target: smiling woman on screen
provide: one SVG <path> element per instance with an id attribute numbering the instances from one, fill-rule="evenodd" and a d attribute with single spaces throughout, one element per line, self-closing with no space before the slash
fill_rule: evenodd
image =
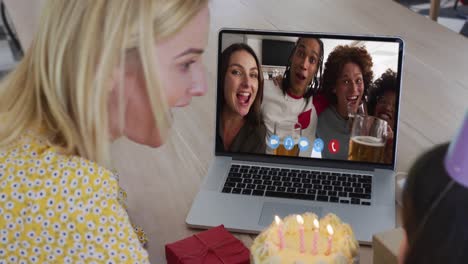
<path id="1" fill-rule="evenodd" d="M 363 103 L 373 78 L 372 66 L 373 66 L 372 58 L 368 52 L 364 47 L 353 47 L 345 45 L 346 46 L 337 46 L 329 55 L 325 64 L 323 79 L 323 88 L 326 96 L 330 102 L 330 106 L 319 115 L 317 129 L 317 137 L 328 143 L 335 139 L 339 146 L 334 154 L 326 149 L 322 152 L 322 158 L 328 158 L 348 160 L 348 152 L 350 133 L 348 122 L 348 115 L 350 111 L 356 112 L 359 106 Z"/>
<path id="2" fill-rule="evenodd" d="M 221 100 L 223 100 L 217 141 L 219 146 L 223 146 L 224 150 L 236 152 L 259 153 L 264 153 L 266 148 L 265 135 L 265 128 L 260 110 L 263 92 L 263 79 L 258 58 L 254 52 L 248 45 L 242 43 L 238 43 L 230 46 L 223 51 L 222 55 L 220 76 L 221 84 L 219 91 Z"/>

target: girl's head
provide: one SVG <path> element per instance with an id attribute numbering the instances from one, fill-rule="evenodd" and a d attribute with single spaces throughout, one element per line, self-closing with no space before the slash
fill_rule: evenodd
<path id="1" fill-rule="evenodd" d="M 372 64 L 372 58 L 364 47 L 354 47 L 346 45 L 335 47 L 326 60 L 323 76 L 323 88 L 327 97 L 331 104 L 336 106 L 339 112 L 346 112 L 349 105 L 355 112 L 364 96 L 366 95 L 373 78 Z"/>
<path id="2" fill-rule="evenodd" d="M 255 53 L 248 45 L 241 43 L 237 43 L 231 45 L 222 52 L 221 59 L 220 83 L 224 85 L 220 90 L 221 96 L 224 100 L 224 104 L 225 109 L 244 117 L 255 124 L 261 121 L 261 104 L 263 93 L 263 77 L 259 61 Z"/>
<path id="3" fill-rule="evenodd" d="M 206 46 L 209 18 L 207 0 L 186 1 L 182 0 L 104 0 L 100 1 L 82 0 L 51 0 L 44 6 L 38 31 L 31 46 L 18 66 L 3 83 L 0 92 L 0 103 L 2 112 L 6 111 L 7 127 L 0 132 L 0 143 L 11 142 L 29 126 L 36 124 L 46 128 L 53 136 L 52 143 L 61 147 L 67 154 L 75 154 L 105 164 L 109 162 L 109 145 L 112 139 L 125 136 L 136 142 L 151 146 L 159 146 L 167 136 L 171 123 L 170 108 L 188 105 L 191 97 L 204 94 L 206 90 L 204 71 L 200 56 Z"/>
<path id="4" fill-rule="evenodd" d="M 377 117 L 386 121 L 393 129 L 395 126 L 395 117 L 396 101 L 397 77 L 396 72 L 392 71 L 391 69 L 387 69 L 374 83 L 373 87 L 369 92 L 368 104 L 369 114 Z"/>
<path id="5" fill-rule="evenodd" d="M 468 188 L 452 180 L 444 166 L 444 160 L 447 154 L 448 145 L 444 144 L 436 147 L 423 155 L 418 159 L 410 170 L 403 195 L 403 224 L 407 238 L 402 247 L 401 263 L 468 263 L 468 228 L 467 224 L 468 214 Z"/>

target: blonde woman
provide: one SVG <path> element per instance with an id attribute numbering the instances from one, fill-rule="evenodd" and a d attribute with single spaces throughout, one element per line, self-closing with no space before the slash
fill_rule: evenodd
<path id="1" fill-rule="evenodd" d="M 117 201 L 118 184 L 110 169 L 109 146 L 112 141 L 123 136 L 141 144 L 156 147 L 164 142 L 171 124 L 170 108 L 188 105 L 192 96 L 202 96 L 206 91 L 204 69 L 200 57 L 206 45 L 209 19 L 207 0 L 50 0 L 45 5 L 39 28 L 30 48 L 15 70 L 0 85 L 0 260 L 17 263 L 61 263 L 90 262 L 123 263 L 148 262 L 148 255 L 139 242 L 125 211 Z"/>

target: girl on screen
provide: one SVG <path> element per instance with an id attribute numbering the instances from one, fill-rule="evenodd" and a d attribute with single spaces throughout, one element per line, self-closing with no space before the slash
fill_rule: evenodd
<path id="1" fill-rule="evenodd" d="M 381 119 L 387 121 L 388 126 L 388 133 L 389 135 L 386 143 L 382 162 L 391 163 L 393 159 L 393 148 L 394 146 L 393 131 L 395 131 L 396 105 L 396 90 L 398 86 L 396 72 L 388 68 L 374 83 L 369 92 L 368 103 L 368 113 Z"/>

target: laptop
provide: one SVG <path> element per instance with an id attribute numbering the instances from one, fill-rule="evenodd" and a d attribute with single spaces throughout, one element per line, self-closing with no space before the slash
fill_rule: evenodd
<path id="1" fill-rule="evenodd" d="M 217 100 L 215 154 L 203 183 L 194 200 L 186 220 L 188 226 L 196 228 L 209 228 L 223 224 L 229 231 L 256 234 L 271 224 L 275 215 L 282 217 L 311 211 L 321 217 L 329 213 L 334 213 L 353 228 L 357 240 L 362 244 L 370 244 L 375 233 L 395 227 L 396 219 L 395 196 L 395 164 L 397 151 L 398 127 L 404 41 L 397 37 L 385 36 L 343 35 L 320 33 L 268 31 L 237 29 L 224 29 L 219 32 L 218 45 L 218 67 Z M 263 99 L 261 103 L 261 114 L 265 127 L 264 140 L 234 140 L 236 147 L 226 149 L 222 137 L 230 133 L 222 133 L 221 119 L 223 110 L 226 106 L 221 78 L 222 52 L 238 42 L 250 47 L 256 55 L 261 66 L 257 73 L 263 77 Z M 339 105 L 342 96 L 337 92 L 339 88 L 333 88 L 337 101 L 324 90 L 327 71 L 331 72 L 332 64 L 326 64 L 332 57 L 336 58 L 340 47 L 357 48 L 372 58 L 371 77 L 359 63 L 361 77 L 350 74 L 350 81 L 343 82 L 346 63 L 338 67 L 342 71 L 335 76 L 344 84 L 367 82 L 366 92 L 361 92 L 360 99 L 350 96 L 346 97 L 349 105 L 357 104 L 367 112 L 361 115 L 376 115 L 380 121 L 384 120 L 393 133 L 393 140 L 388 132 L 373 132 L 375 137 L 385 137 L 385 151 L 375 152 L 369 157 L 351 158 L 350 146 L 357 134 L 356 121 L 348 126 L 351 119 L 357 119 L 358 115 L 334 120 L 333 115 L 340 114 Z M 308 100 L 280 88 L 286 77 L 297 82 L 312 79 L 305 89 L 316 89 Z M 377 86 L 384 84 L 383 75 L 393 73 L 392 100 L 384 99 L 388 92 L 377 92 Z M 297 123 L 285 138 L 280 135 L 279 124 L 283 115 Z M 317 38 L 321 41 L 323 49 L 321 56 L 306 44 L 318 43 Z M 294 65 L 295 55 L 302 59 L 304 74 Z M 313 63 L 316 67 L 313 78 L 309 78 L 305 72 Z M 378 113 L 376 104 L 382 104 L 393 112 Z M 241 135 L 246 138 L 257 133 L 262 136 L 261 130 L 252 130 Z M 236 98 L 245 103 L 250 99 L 245 93 Z M 256 147 L 254 151 L 247 151 L 243 143 Z M 245 68 L 245 78 L 256 77 Z M 293 106 L 298 102 L 302 102 L 304 108 Z M 336 123 L 340 123 L 343 127 L 336 131 Z M 294 111 L 301 111 L 295 118 Z M 296 135 L 298 126 L 301 131 Z"/>

